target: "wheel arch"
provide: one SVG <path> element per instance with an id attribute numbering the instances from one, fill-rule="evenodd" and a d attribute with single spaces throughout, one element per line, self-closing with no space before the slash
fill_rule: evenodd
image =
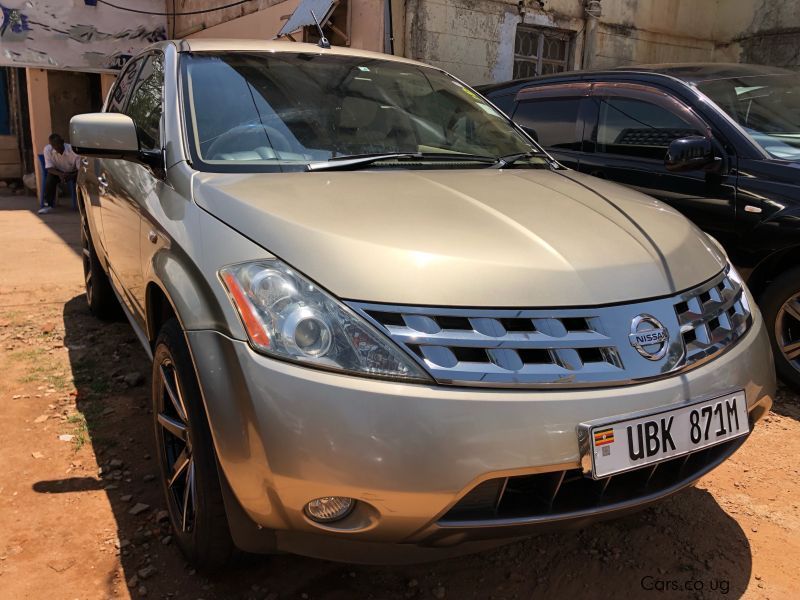
<path id="1" fill-rule="evenodd" d="M 154 350 L 155 342 L 161 329 L 166 322 L 171 318 L 177 319 L 183 330 L 183 324 L 173 302 L 168 294 L 162 286 L 154 280 L 147 283 L 145 298 L 146 306 L 146 325 L 147 329 L 146 334 L 152 350 Z"/>
<path id="2" fill-rule="evenodd" d="M 754 296 L 757 298 L 762 295 L 772 280 L 781 274 L 793 268 L 800 266 L 800 244 L 774 253 L 770 255 L 759 263 L 751 273 L 747 280 L 747 284 Z"/>

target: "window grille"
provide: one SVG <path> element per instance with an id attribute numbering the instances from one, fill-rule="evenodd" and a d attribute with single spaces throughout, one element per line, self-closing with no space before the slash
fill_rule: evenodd
<path id="1" fill-rule="evenodd" d="M 516 79 L 561 72 L 568 70 L 572 51 L 574 33 L 567 31 L 518 25 L 515 36 L 514 65 L 513 78 Z"/>

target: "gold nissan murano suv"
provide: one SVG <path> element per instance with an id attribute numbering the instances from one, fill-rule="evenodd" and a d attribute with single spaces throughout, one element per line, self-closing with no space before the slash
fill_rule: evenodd
<path id="1" fill-rule="evenodd" d="M 288 552 L 364 563 L 424 560 L 480 549 L 556 526 L 582 525 L 644 506 L 690 485 L 735 452 L 770 406 L 776 382 L 767 334 L 753 299 L 718 244 L 665 204 L 626 188 L 564 168 L 476 91 L 439 69 L 395 56 L 297 43 L 202 40 L 160 42 L 129 61 L 99 113 L 75 116 L 71 123 L 71 143 L 82 156 L 78 187 L 87 300 L 98 318 L 123 310 L 152 360 L 153 422 L 165 498 L 178 544 L 193 563 L 209 569 L 225 564 L 237 548 L 253 552 Z"/>

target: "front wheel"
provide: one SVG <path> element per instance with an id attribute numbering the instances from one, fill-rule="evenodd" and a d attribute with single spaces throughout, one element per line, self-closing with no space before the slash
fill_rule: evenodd
<path id="1" fill-rule="evenodd" d="M 178 546 L 191 563 L 203 570 L 215 570 L 229 563 L 235 550 L 229 529 L 223 501 L 212 439 L 187 343 L 177 320 L 171 319 L 162 328 L 157 340 L 154 354 L 152 384 L 153 410 L 157 449 L 162 475 L 162 483 L 171 523 Z"/>
<path id="2" fill-rule="evenodd" d="M 760 299 L 760 305 L 768 329 L 773 351 L 777 373 L 785 384 L 800 392 L 800 269 L 793 269 L 782 274 L 767 287 Z"/>

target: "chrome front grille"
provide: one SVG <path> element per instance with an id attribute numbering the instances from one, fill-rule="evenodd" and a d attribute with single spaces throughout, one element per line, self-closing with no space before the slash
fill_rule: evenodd
<path id="1" fill-rule="evenodd" d="M 750 308 L 740 279 L 734 274 L 729 274 L 685 295 L 683 299 L 675 305 L 680 327 L 680 332 L 686 353 L 686 362 L 690 364 L 711 356 L 732 343 L 747 331 L 750 320 Z"/>
<path id="2" fill-rule="evenodd" d="M 748 329 L 750 313 L 742 282 L 732 273 L 723 273 L 690 291 L 668 298 L 629 304 L 594 308 L 547 309 L 480 309 L 400 306 L 352 302 L 350 306 L 377 326 L 414 357 L 441 384 L 525 387 L 556 386 L 620 385 L 662 376 L 694 365 L 727 348 Z M 643 357 L 629 342 L 632 320 L 639 315 L 655 316 L 669 333 L 668 347 L 664 357 L 654 361 Z"/>

